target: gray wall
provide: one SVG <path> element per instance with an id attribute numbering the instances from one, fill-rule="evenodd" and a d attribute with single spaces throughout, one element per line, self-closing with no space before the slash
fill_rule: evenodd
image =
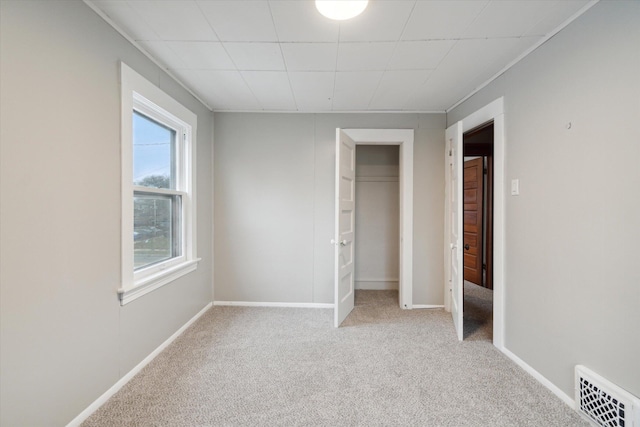
<path id="1" fill-rule="evenodd" d="M 0 62 L 1 103 L 0 108 L 1 247 L 0 298 L 1 341 L 0 346 L 0 423 L 4 426 L 50 426 L 68 423 L 212 300 L 211 234 L 212 200 L 212 114 L 80 1 L 3 1 L 1 5 Z M 198 255 L 203 258 L 198 270 L 121 308 L 116 291 L 120 286 L 120 116 L 119 59 L 125 62 L 198 115 L 197 151 Z"/>
<path id="2" fill-rule="evenodd" d="M 414 304 L 443 304 L 443 277 L 444 129 L 445 114 L 338 114 L 216 113 L 214 178 L 215 182 L 215 225 L 214 252 L 216 260 L 215 279 L 215 301 L 296 302 L 333 303 L 333 247 L 330 243 L 334 232 L 335 128 L 415 128 L 414 163 Z"/>
<path id="3" fill-rule="evenodd" d="M 448 115 L 449 125 L 502 95 L 505 100 L 507 186 L 514 177 L 520 179 L 520 196 L 506 196 L 506 347 L 572 397 L 573 365 L 581 363 L 640 397 L 640 334 L 637 329 L 640 324 L 640 189 L 640 2 L 607 1 L 599 3 L 536 51 Z"/>

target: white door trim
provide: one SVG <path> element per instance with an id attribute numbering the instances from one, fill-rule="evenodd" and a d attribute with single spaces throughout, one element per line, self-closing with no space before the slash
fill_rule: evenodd
<path id="1" fill-rule="evenodd" d="M 412 309 L 413 281 L 413 157 L 414 129 L 341 129 L 358 145 L 399 145 L 400 153 L 400 245 L 399 297 L 400 307 L 406 309 Z"/>
<path id="2" fill-rule="evenodd" d="M 493 120 L 494 128 L 494 205 L 493 213 L 494 217 L 494 232 L 493 248 L 494 252 L 493 289 L 493 345 L 500 349 L 504 350 L 505 310 L 504 304 L 505 284 L 505 196 L 506 192 L 505 181 L 505 143 L 504 98 L 500 97 L 461 120 L 463 133 L 468 131 L 480 125 Z M 448 296 L 448 292 L 445 293 L 445 308 L 449 310 L 451 302 Z M 445 291 L 448 287 L 448 283 L 445 279 Z M 448 246 L 445 250 L 445 260 L 448 250 Z"/>

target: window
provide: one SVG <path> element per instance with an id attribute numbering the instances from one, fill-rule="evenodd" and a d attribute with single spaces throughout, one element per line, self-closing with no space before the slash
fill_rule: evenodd
<path id="1" fill-rule="evenodd" d="M 122 106 L 122 287 L 119 291 L 123 305 L 196 269 L 197 263 L 195 240 L 194 147 L 192 139 L 196 129 L 196 116 L 158 88 L 125 65 L 121 63 Z"/>

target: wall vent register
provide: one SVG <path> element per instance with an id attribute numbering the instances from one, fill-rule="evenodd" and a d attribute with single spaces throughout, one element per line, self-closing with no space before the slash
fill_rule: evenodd
<path id="1" fill-rule="evenodd" d="M 585 367 L 577 364 L 575 371 L 575 386 L 576 410 L 591 421 L 598 425 L 608 427 L 640 427 L 640 399 L 634 396 Z"/>

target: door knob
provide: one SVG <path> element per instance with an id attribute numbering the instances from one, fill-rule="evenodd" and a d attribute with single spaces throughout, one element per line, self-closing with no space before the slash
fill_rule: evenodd
<path id="1" fill-rule="evenodd" d="M 341 242 L 340 240 L 340 245 L 343 247 L 347 245 L 347 241 L 346 240 L 342 240 Z"/>
<path id="2" fill-rule="evenodd" d="M 470 248 L 469 244 L 465 244 L 464 248 L 465 250 L 469 250 Z"/>

